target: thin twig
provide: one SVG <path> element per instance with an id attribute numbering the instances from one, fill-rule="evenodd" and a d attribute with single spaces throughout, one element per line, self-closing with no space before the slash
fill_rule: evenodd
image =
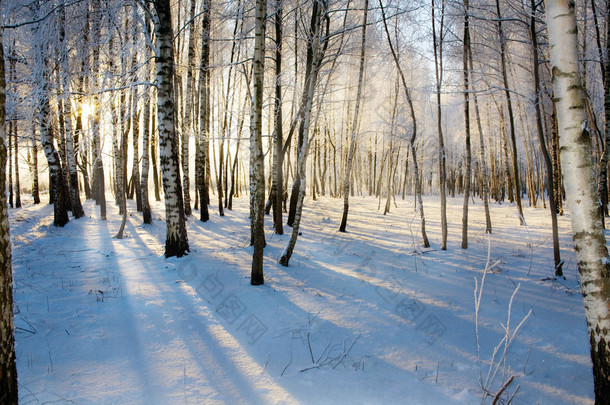
<path id="1" fill-rule="evenodd" d="M 492 403 L 492 405 L 496 405 L 498 403 L 497 402 L 502 394 L 514 380 L 514 376 L 511 376 L 498 392 L 495 396 L 494 399 Z"/>
<path id="2" fill-rule="evenodd" d="M 310 333 L 308 330 L 307 335 L 307 340 L 310 354 L 312 362 L 313 363 L 315 363 L 314 357 L 312 351 L 310 340 Z"/>

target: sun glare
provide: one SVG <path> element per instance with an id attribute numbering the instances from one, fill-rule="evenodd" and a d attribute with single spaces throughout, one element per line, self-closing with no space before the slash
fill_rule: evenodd
<path id="1" fill-rule="evenodd" d="M 82 121 L 87 122 L 89 118 L 93 115 L 94 111 L 95 108 L 93 104 L 89 103 L 84 103 L 81 105 Z"/>

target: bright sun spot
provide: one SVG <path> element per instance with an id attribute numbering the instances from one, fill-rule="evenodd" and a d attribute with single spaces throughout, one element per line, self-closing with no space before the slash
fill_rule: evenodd
<path id="1" fill-rule="evenodd" d="M 94 112 L 94 105 L 89 103 L 83 103 L 81 107 L 82 114 L 82 118 L 84 122 L 87 122 L 90 116 L 92 116 Z"/>

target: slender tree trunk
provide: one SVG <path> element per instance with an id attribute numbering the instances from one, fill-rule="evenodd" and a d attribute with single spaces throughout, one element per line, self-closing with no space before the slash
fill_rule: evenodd
<path id="1" fill-rule="evenodd" d="M 49 83 L 49 73 L 42 43 L 37 43 L 36 55 L 38 68 L 42 70 L 41 90 L 39 118 L 40 122 L 40 140 L 47 159 L 49 170 L 49 185 L 50 193 L 52 197 L 51 201 L 54 205 L 54 225 L 62 227 L 68 223 L 69 196 L 67 192 L 67 186 L 66 181 L 59 156 L 54 144 L 51 122 L 50 94 Z M 40 36 L 40 32 L 34 31 L 36 37 Z"/>
<path id="2" fill-rule="evenodd" d="M 31 139 L 31 165 L 32 187 L 32 191 L 33 203 L 36 205 L 40 203 L 39 187 L 38 168 L 38 144 L 36 140 L 36 136 L 34 134 Z M 35 132 L 35 129 L 32 130 Z"/>
<path id="3" fill-rule="evenodd" d="M 513 111 L 511 97 L 511 93 L 509 89 L 506 55 L 506 41 L 502 24 L 502 17 L 500 9 L 500 0 L 496 0 L 497 21 L 500 40 L 500 51 L 504 89 L 507 102 L 507 106 L 510 128 L 510 138 L 512 149 L 512 159 L 513 179 L 515 191 L 515 200 L 517 205 L 519 216 L 520 225 L 524 225 L 524 219 L 521 198 L 521 193 L 519 169 L 518 164 L 516 138 Z"/>
<path id="4" fill-rule="evenodd" d="M 19 163 L 18 159 L 19 155 L 19 141 L 17 125 L 17 121 L 12 121 L 11 124 L 12 133 L 14 138 L 14 155 L 15 177 L 15 208 L 21 208 L 22 206 L 21 200 L 20 185 Z"/>
<path id="5" fill-rule="evenodd" d="M 144 125 L 142 137 L 142 166 L 140 184 L 142 195 L 142 208 L 143 222 L 146 224 L 152 224 L 152 216 L 149 198 L 149 189 L 148 185 L 149 171 L 149 144 L 151 129 L 150 123 L 151 110 L 152 106 L 150 93 L 153 91 L 151 87 L 144 92 L 143 107 L 143 125 Z"/>
<path id="6" fill-rule="evenodd" d="M 471 157 L 470 98 L 470 84 L 469 76 L 470 74 L 468 66 L 469 55 L 471 51 L 470 44 L 469 21 L 469 0 L 464 0 L 464 22 L 463 45 L 463 69 L 464 91 L 464 108 L 465 130 L 465 145 L 466 147 L 463 204 L 462 227 L 462 236 L 461 249 L 468 249 L 468 207 L 470 195 L 471 177 Z"/>
<path id="7" fill-rule="evenodd" d="M 398 56 L 392 42 L 387 24 L 386 17 L 383 5 L 382 0 L 379 0 L 386 36 L 396 67 L 400 75 L 403 89 L 408 103 L 410 116 L 412 123 L 412 133 L 409 141 L 413 163 L 414 179 L 415 183 L 416 205 L 416 209 L 419 213 L 421 221 L 421 226 L 422 242 L 425 248 L 429 248 L 430 246 L 427 236 L 425 226 L 425 218 L 423 206 L 420 174 L 415 143 L 417 135 L 417 124 L 414 107 L 409 88 L 407 84 L 405 76 L 400 64 Z"/>
<path id="8" fill-rule="evenodd" d="M 9 208 L 14 208 L 14 196 L 13 183 L 13 179 L 12 172 L 13 174 L 12 161 L 11 154 L 13 153 L 12 140 L 12 135 L 9 130 L 9 133 L 7 134 L 8 142 L 8 149 L 5 149 L 6 157 L 5 164 L 8 160 L 8 204 Z"/>
<path id="9" fill-rule="evenodd" d="M 129 107 L 131 111 L 130 115 L 132 132 L 132 143 L 133 151 L 132 174 L 131 181 L 136 199 L 136 211 L 142 212 L 142 200 L 141 177 L 139 168 L 140 164 L 139 148 L 140 128 L 140 113 L 138 109 L 138 89 L 135 85 L 138 81 L 137 71 L 138 69 L 138 63 L 137 42 L 139 31 L 135 23 L 131 33 L 132 37 L 133 56 L 131 62 L 131 80 L 133 84 L 131 91 L 131 97 L 132 101 Z M 133 18 L 135 22 L 138 17 L 138 10 L 135 6 L 133 9 Z"/>
<path id="10" fill-rule="evenodd" d="M 175 141 L 176 135 L 174 76 L 174 52 L 172 44 L 174 36 L 172 26 L 170 0 L 155 0 L 156 15 L 155 24 L 156 36 L 159 53 L 157 60 L 157 109 L 159 129 L 159 144 L 166 212 L 166 232 L 165 257 L 175 256 L 180 257 L 186 254 L 189 249 L 186 226 L 178 160 L 178 146 Z"/>
<path id="11" fill-rule="evenodd" d="M 191 0 L 190 15 L 191 21 L 189 25 L 188 58 L 188 63 L 186 91 L 184 107 L 185 111 L 183 124 L 182 155 L 183 187 L 184 195 L 185 215 L 189 217 L 192 213 L 190 199 L 190 185 L 189 162 L 189 144 L 193 127 L 192 118 L 195 110 L 193 104 L 194 99 L 193 92 L 195 85 L 194 68 L 193 63 L 195 60 L 195 22 L 196 0 Z"/>
<path id="12" fill-rule="evenodd" d="M 321 60 L 323 58 L 324 48 L 319 50 L 320 55 L 313 54 L 313 47 L 314 37 L 318 35 L 317 31 L 319 28 L 321 34 L 320 8 L 322 3 L 327 4 L 326 0 L 315 1 L 312 8 L 312 14 L 309 31 L 309 37 L 307 43 L 306 66 L 300 105 L 293 119 L 284 149 L 284 155 L 291 145 L 291 138 L 300 119 L 298 130 L 298 138 L 296 148 L 297 168 L 294 175 L 294 180 L 291 192 L 287 222 L 288 226 L 293 227 L 296 217 L 296 212 L 301 188 L 301 173 L 298 169 L 298 161 L 304 141 L 303 137 L 308 135 L 305 131 L 305 118 L 307 106 L 311 102 L 308 98 L 310 95 L 309 91 L 311 82 L 317 83 L 317 76 L 318 72 L 312 70 L 315 64 L 321 61 L 315 61 L 316 57 Z M 298 77 L 298 62 L 295 66 L 295 77 Z M 295 50 L 297 43 L 299 42 L 295 42 Z"/>
<path id="13" fill-rule="evenodd" d="M 61 101 L 64 112 L 64 126 L 66 161 L 69 180 L 71 208 L 72 213 L 75 219 L 80 218 L 85 215 L 80 199 L 77 166 L 74 144 L 74 134 L 72 128 L 72 113 L 71 102 L 69 96 L 71 92 L 70 87 L 70 76 L 68 71 L 69 67 L 68 46 L 65 42 L 65 8 L 60 9 L 60 28 L 59 26 L 60 45 L 62 48 L 60 59 L 63 63 L 61 69 L 61 86 L 66 97 Z"/>
<path id="14" fill-rule="evenodd" d="M 209 212 L 208 208 L 209 200 L 209 191 L 207 179 L 209 174 L 208 158 L 209 152 L 210 112 L 211 107 L 210 98 L 210 16 L 211 0 L 205 0 L 203 4 L 202 17 L 202 43 L 201 58 L 199 78 L 199 90 L 200 94 L 199 107 L 199 121 L 200 129 L 198 133 L 199 166 L 198 189 L 200 204 L 200 219 L 203 223 L 209 220 Z"/>
<path id="15" fill-rule="evenodd" d="M 100 219 L 104 222 L 107 218 L 107 214 L 105 192 L 105 179 L 102 152 L 101 133 L 101 121 L 99 108 L 95 108 L 91 119 L 93 144 L 93 164 L 92 183 L 94 197 L 96 204 L 100 206 Z M 101 52 L 101 45 L 92 51 L 92 69 L 99 69 L 99 56 Z M 92 12 L 99 12 L 101 8 L 100 0 L 93 0 L 92 5 Z M 93 24 L 92 27 L 93 32 L 92 35 L 95 38 L 100 36 L 100 28 L 98 24 Z M 93 96 L 94 106 L 99 106 L 101 97 L 97 94 Z"/>
<path id="16" fill-rule="evenodd" d="M 569 207 L 583 295 L 591 346 L 596 404 L 610 404 L 610 265 L 595 186 L 591 156 L 591 140 L 586 128 L 586 114 L 584 108 L 583 86 L 580 78 L 578 52 L 576 22 L 574 10 L 575 6 L 574 2 L 567 0 L 551 0 L 546 2 L 546 14 L 549 37 L 554 94 L 556 105 L 567 201 Z"/>
<path id="17" fill-rule="evenodd" d="M 282 39 L 283 35 L 282 30 L 283 19 L 282 15 L 283 9 L 282 0 L 277 0 L 276 5 L 277 9 L 274 15 L 275 39 L 275 86 L 274 115 L 274 129 L 273 138 L 275 143 L 274 154 L 274 168 L 272 184 L 272 193 L 273 220 L 275 233 L 282 235 L 283 231 L 282 204 L 284 195 L 283 182 L 283 164 L 284 160 L 283 145 L 283 130 L 282 121 L 283 119 L 282 108 Z"/>
<path id="18" fill-rule="evenodd" d="M 472 95 L 475 111 L 475 115 L 479 137 L 479 148 L 481 187 L 481 191 L 484 207 L 486 222 L 486 233 L 492 233 L 492 226 L 489 205 L 489 195 L 486 160 L 485 153 L 485 145 L 478 101 L 477 93 L 475 90 Z M 474 72 L 473 63 L 473 59 L 472 52 L 468 52 L 470 72 Z"/>
<path id="19" fill-rule="evenodd" d="M 368 13 L 368 0 L 365 0 L 363 12 L 363 18 L 361 44 L 360 61 L 359 69 L 358 84 L 352 125 L 351 130 L 350 140 L 343 187 L 344 199 L 343 215 L 339 229 L 340 232 L 345 232 L 346 230 L 349 207 L 350 179 L 356 144 L 356 137 L 357 133 L 360 108 L 364 78 L 364 74 L 366 50 L 366 33 Z"/>
<path id="20" fill-rule="evenodd" d="M 440 32 L 437 38 L 436 32 L 435 5 L 435 0 L 431 0 L 433 39 L 433 45 L 435 64 L 436 89 L 437 107 L 437 123 L 439 167 L 439 191 L 441 202 L 441 227 L 442 231 L 441 250 L 446 250 L 447 246 L 447 229 L 446 198 L 446 161 L 444 141 L 442 126 L 441 92 L 443 79 L 443 58 L 444 20 L 445 0 L 441 0 Z"/>
<path id="21" fill-rule="evenodd" d="M 559 133 L 557 123 L 556 103 L 552 102 L 551 126 L 550 124 L 551 132 L 551 150 L 553 162 L 553 180 L 555 188 L 555 192 L 557 208 L 557 211 L 560 216 L 563 215 L 563 200 L 564 198 L 562 185 L 561 160 L 559 150 Z"/>
<path id="22" fill-rule="evenodd" d="M 541 101 L 540 96 L 541 91 L 540 86 L 538 43 L 536 24 L 536 0 L 530 0 L 531 7 L 530 26 L 530 34 L 532 42 L 533 64 L 535 94 L 534 103 L 536 114 L 536 127 L 541 150 L 546 167 L 547 177 L 547 190 L 551 214 L 552 224 L 552 232 L 554 255 L 555 276 L 563 276 L 562 268 L 563 264 L 560 255 L 560 250 L 558 233 L 557 210 L 555 199 L 555 189 L 553 181 L 553 168 L 551 158 L 546 145 L 544 134 L 541 110 L 540 105 Z"/>
<path id="23" fill-rule="evenodd" d="M 326 10 L 327 4 L 326 0 L 321 2 L 315 2 L 313 6 L 309 40 L 308 45 L 308 64 L 305 85 L 303 117 L 299 131 L 302 142 L 298 142 L 297 179 L 299 179 L 296 197 L 291 237 L 280 258 L 279 263 L 287 267 L 295 246 L 298 237 L 304 198 L 306 190 L 306 164 L 309 148 L 309 134 L 314 95 L 318 77 L 319 70 L 323 56 L 323 51 L 320 50 L 321 36 L 322 31 L 321 24 L 322 9 Z M 293 188 L 293 194 L 295 194 L 294 186 Z"/>
<path id="24" fill-rule="evenodd" d="M 605 134 L 603 138 L 603 149 L 598 168 L 599 178 L 597 191 L 600 198 L 601 205 L 602 219 L 605 228 L 605 217 L 608 212 L 608 157 L 610 146 L 610 94 L 610 71 L 610 54 L 607 53 L 610 49 L 610 24 L 606 23 L 607 29 L 606 44 L 606 57 L 604 61 L 604 54 L 601 42 L 601 37 L 595 2 L 595 0 L 591 0 L 591 8 L 594 20 L 595 36 L 598 54 L 600 61 L 600 67 L 604 88 L 604 96 L 605 100 L 604 104 L 605 122 Z M 606 17 L 610 12 L 610 2 L 606 2 Z"/>
<path id="25" fill-rule="evenodd" d="M 10 405 L 18 403 L 18 386 L 14 334 L 13 284 L 11 258 L 11 247 L 6 195 L 6 175 L 7 153 L 5 141 L 7 137 L 5 120 L 6 88 L 4 60 L 4 53 L 2 43 L 2 29 L 0 29 L 0 314 L 3 314 L 0 318 L 0 403 Z"/>
<path id="26" fill-rule="evenodd" d="M 253 90 L 251 107 L 250 162 L 250 179 L 251 217 L 253 241 L 254 246 L 251 273 L 251 285 L 264 285 L 263 263 L 265 242 L 264 231 L 264 213 L 265 191 L 264 156 L 262 141 L 262 120 L 264 77 L 265 42 L 266 24 L 266 0 L 257 0 L 255 10 L 255 43 L 253 61 Z"/>

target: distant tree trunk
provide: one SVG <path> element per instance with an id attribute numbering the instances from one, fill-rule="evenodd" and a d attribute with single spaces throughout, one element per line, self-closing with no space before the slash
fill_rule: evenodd
<path id="1" fill-rule="evenodd" d="M 282 0 L 276 1 L 277 10 L 274 15 L 275 39 L 275 81 L 274 120 L 274 129 L 273 138 L 275 143 L 273 161 L 274 168 L 271 191 L 272 199 L 274 229 L 276 234 L 282 235 L 283 231 L 282 204 L 284 196 L 283 181 L 283 164 L 284 160 L 283 145 L 283 131 L 282 122 L 283 118 L 282 109 L 282 44 L 283 4 Z"/>
<path id="2" fill-rule="evenodd" d="M 500 0 L 496 0 L 496 6 L 498 30 L 500 39 L 500 51 L 502 70 L 503 84 L 506 97 L 510 128 L 510 138 L 512 149 L 512 166 L 515 195 L 519 216 L 520 225 L 524 225 L 524 219 L 521 198 L 521 193 L 519 169 L 518 165 L 516 139 L 513 111 L 511 97 L 511 93 L 509 88 L 506 57 L 506 41 L 502 24 L 502 16 L 500 8 Z"/>
<path id="3" fill-rule="evenodd" d="M 425 220 L 422 196 L 420 172 L 418 164 L 417 153 L 415 145 L 415 141 L 417 136 L 417 124 L 414 107 L 409 88 L 407 84 L 405 76 L 400 64 L 397 52 L 394 48 L 390 35 L 382 0 L 379 0 L 385 32 L 387 39 L 395 64 L 400 76 L 402 85 L 408 104 L 412 126 L 412 132 L 409 140 L 413 164 L 415 187 L 415 191 L 417 202 L 417 210 L 420 214 L 421 224 L 422 241 L 425 248 L 429 248 L 430 246 L 427 236 L 425 226 Z"/>
<path id="4" fill-rule="evenodd" d="M 51 193 L 51 201 L 54 205 L 54 225 L 62 227 L 69 222 L 68 213 L 70 202 L 67 187 L 66 180 L 58 153 L 55 147 L 51 123 L 50 93 L 49 84 L 49 72 L 46 63 L 46 56 L 43 51 L 42 44 L 37 44 L 38 67 L 44 70 L 42 74 L 43 78 L 40 84 L 42 88 L 40 100 L 40 140 L 47 159 L 49 170 L 49 186 Z M 36 32 L 37 36 L 41 34 Z"/>
<path id="5" fill-rule="evenodd" d="M 470 195 L 471 177 L 471 138 L 470 134 L 471 130 L 470 125 L 470 91 L 469 76 L 470 74 L 468 66 L 469 55 L 471 51 L 470 44 L 469 21 L 469 0 L 464 0 L 464 21 L 463 44 L 463 69 L 464 91 L 464 108 L 465 130 L 465 143 L 466 149 L 465 164 L 463 204 L 462 229 L 462 236 L 461 249 L 468 249 L 468 207 Z"/>
<path id="6" fill-rule="evenodd" d="M 185 215 L 189 217 L 192 213 L 190 199 L 190 185 L 189 162 L 189 143 L 193 129 L 193 125 L 191 117 L 194 115 L 193 90 L 195 86 L 194 68 L 193 64 L 195 60 L 195 22 L 196 0 L 191 0 L 190 15 L 191 21 L 189 24 L 188 61 L 186 90 L 184 110 L 185 109 L 183 126 L 182 155 L 183 186 L 185 210 Z"/>
<path id="7" fill-rule="evenodd" d="M 152 107 L 150 93 L 153 91 L 151 87 L 144 92 L 143 107 L 143 123 L 144 125 L 142 137 L 142 165 L 140 185 L 142 196 L 142 208 L 143 222 L 146 224 L 152 224 L 152 216 L 149 198 L 148 186 L 149 170 L 149 144 L 151 128 L 150 123 L 151 109 Z"/>
<path id="8" fill-rule="evenodd" d="M 604 88 L 605 135 L 603 138 L 603 149 L 598 168 L 599 177 L 598 186 L 598 192 L 601 203 L 602 218 L 605 228 L 605 217 L 608 213 L 608 157 L 610 146 L 610 24 L 606 23 L 607 32 L 606 35 L 606 55 L 604 61 L 604 54 L 601 42 L 602 37 L 595 4 L 595 0 L 591 0 L 591 7 L 594 19 L 595 36 L 598 54 L 600 61 L 600 67 Z M 606 16 L 610 15 L 610 2 L 606 1 Z"/>
<path id="9" fill-rule="evenodd" d="M 436 92 L 437 104 L 437 121 L 439 168 L 439 190 L 441 202 L 441 225 L 442 231 L 441 250 L 446 250 L 447 246 L 447 229 L 446 198 L 446 156 L 442 126 L 442 117 L 441 94 L 443 79 L 443 52 L 444 29 L 445 0 L 441 0 L 440 32 L 437 38 L 436 32 L 435 7 L 435 0 L 431 0 L 433 39 L 433 45 L 435 64 Z"/>
<path id="10" fill-rule="evenodd" d="M 81 169 L 81 173 L 83 177 L 83 181 L 85 196 L 86 199 L 92 199 L 93 197 L 89 178 L 87 152 L 88 154 L 87 148 L 80 142 L 83 138 L 83 130 L 82 109 L 78 109 L 77 113 L 75 131 L 75 137 L 74 142 L 76 145 L 80 145 L 80 162 L 77 161 L 77 166 Z M 78 103 L 82 106 L 82 99 L 79 98 Z M 81 87 L 81 93 L 83 90 Z"/>
<path id="11" fill-rule="evenodd" d="M 158 131 L 156 121 L 157 114 L 151 114 L 151 134 L 150 151 L 153 173 L 153 181 L 155 197 L 155 201 L 161 201 L 161 197 L 160 188 L 161 188 L 159 175 L 158 162 L 159 162 L 158 155 Z M 156 111 L 156 106 L 154 103 L 152 108 Z"/>
<path id="12" fill-rule="evenodd" d="M 342 218 L 339 230 L 341 233 L 346 231 L 347 220 L 349 208 L 350 180 L 351 173 L 356 144 L 356 137 L 358 129 L 358 124 L 364 77 L 366 42 L 366 33 L 368 13 L 368 0 L 365 0 L 363 12 L 363 17 L 361 43 L 360 56 L 358 83 L 353 119 L 350 138 L 349 149 L 344 176 L 343 190 L 344 196 L 344 204 Z"/>
<path id="13" fill-rule="evenodd" d="M 557 211 L 560 216 L 563 215 L 563 200 L 564 198 L 562 185 L 561 160 L 559 150 L 559 136 L 557 124 L 556 104 L 553 101 L 552 105 L 551 122 L 550 129 L 551 127 L 551 154 L 553 161 L 553 180 L 555 188 L 555 192 L 557 207 Z"/>
<path id="14" fill-rule="evenodd" d="M 85 215 L 80 199 L 77 166 L 74 144 L 74 134 L 72 128 L 72 113 L 71 102 L 69 98 L 70 91 L 69 58 L 68 46 L 65 42 L 65 8 L 61 8 L 60 13 L 59 36 L 60 43 L 63 48 L 61 52 L 60 59 L 63 63 L 61 68 L 62 72 L 61 82 L 61 86 L 66 97 L 61 101 L 64 112 L 65 131 L 63 135 L 65 136 L 65 147 L 67 168 L 69 179 L 71 210 L 75 220 Z"/>
<path id="15" fill-rule="evenodd" d="M 530 26 L 530 35 L 532 42 L 532 48 L 534 80 L 534 104 L 536 115 L 536 127 L 541 150 L 546 167 L 547 177 L 547 190 L 551 214 L 552 224 L 552 232 L 554 255 L 555 276 L 559 276 L 563 275 L 558 233 L 557 210 L 555 199 L 555 189 L 553 180 L 553 168 L 551 158 L 546 145 L 544 134 L 541 110 L 540 105 L 541 101 L 540 96 L 541 91 L 540 86 L 538 43 L 536 24 L 536 0 L 530 0 L 531 7 Z"/>
<path id="16" fill-rule="evenodd" d="M 6 101 L 6 87 L 4 61 L 4 53 L 2 43 L 2 29 L 0 29 L 0 312 L 1 316 L 0 321 L 0 404 L 18 404 L 18 386 L 14 334 L 14 314 L 12 290 L 13 284 L 11 261 L 11 247 L 6 195 L 6 166 L 7 162 L 5 109 Z"/>
<path id="17" fill-rule="evenodd" d="M 102 150 L 101 133 L 101 121 L 99 108 L 95 108 L 91 119 L 92 129 L 92 140 L 93 155 L 92 182 L 92 190 L 96 204 L 100 206 L 100 219 L 104 222 L 107 218 L 107 213 L 105 193 L 105 179 Z M 92 69 L 99 69 L 99 58 L 101 51 L 101 45 L 92 51 Z M 100 36 L 100 28 L 99 24 L 92 24 L 92 35 L 95 39 Z M 99 0 L 92 0 L 92 12 L 99 12 L 101 7 Z M 99 106 L 101 96 L 96 93 L 93 97 L 93 102 L 94 106 Z M 93 80 L 97 80 L 94 76 Z"/>
<path id="18" fill-rule="evenodd" d="M 132 41 L 133 53 L 131 63 L 131 79 L 132 83 L 131 96 L 132 101 L 129 107 L 131 109 L 130 116 L 132 132 L 132 142 L 133 152 L 132 173 L 131 182 L 133 191 L 135 192 L 136 202 L 136 211 L 142 212 L 142 191 L 141 186 L 139 142 L 140 140 L 140 112 L 138 109 L 138 88 L 135 84 L 139 81 L 137 73 L 138 67 L 137 41 L 139 32 L 140 31 L 135 23 L 131 33 L 132 37 Z M 133 18 L 135 22 L 138 17 L 138 10 L 135 6 L 133 9 Z"/>
<path id="19" fill-rule="evenodd" d="M 596 404 L 610 404 L 610 262 L 603 230 L 591 158 L 592 149 L 591 140 L 586 127 L 586 114 L 584 108 L 583 86 L 580 78 L 576 21 L 574 10 L 575 6 L 574 2 L 569 0 L 551 0 L 546 2 L 546 14 L 549 37 L 551 62 L 553 77 L 554 99 L 556 103 L 566 195 L 569 208 L 581 282 L 581 286 L 590 338 Z"/>
<path id="20" fill-rule="evenodd" d="M 208 174 L 209 137 L 210 125 L 210 112 L 211 108 L 210 99 L 210 26 L 210 16 L 211 0 L 205 0 L 203 4 L 202 17 L 202 43 L 201 58 L 199 78 L 199 91 L 200 95 L 199 106 L 199 121 L 200 129 L 198 135 L 199 164 L 198 169 L 198 188 L 200 207 L 200 219 L 203 223 L 209 220 L 209 212 L 208 208 L 209 200 L 209 192 L 207 180 Z"/>
<path id="21" fill-rule="evenodd" d="M 170 0 L 155 0 L 154 4 L 156 9 L 155 22 L 157 45 L 159 52 L 157 59 L 157 108 L 159 131 L 159 145 L 166 213 L 166 230 L 165 257 L 182 257 L 189 249 L 185 220 L 184 207 L 178 160 L 178 146 L 175 141 L 176 135 L 174 76 L 174 52 L 172 43 L 174 36 L 172 25 Z"/>
<path id="22" fill-rule="evenodd" d="M 12 140 L 12 135 L 9 130 L 9 132 L 6 137 L 8 138 L 8 151 L 5 147 L 6 158 L 5 163 L 8 161 L 8 204 L 9 208 L 14 208 L 14 198 L 13 183 L 12 172 L 13 174 L 11 154 L 13 153 Z M 6 127 L 5 130 L 6 132 Z"/>
<path id="23" fill-rule="evenodd" d="M 250 187 L 251 209 L 250 213 L 254 248 L 251 272 L 251 285 L 264 285 L 263 256 L 265 243 L 264 228 L 265 177 L 264 170 L 264 155 L 262 143 L 262 120 L 264 77 L 265 42 L 266 22 L 266 0 L 257 0 L 255 8 L 255 40 L 253 62 L 253 90 L 251 107 L 250 162 Z"/>
<path id="24" fill-rule="evenodd" d="M 472 95 L 475 111 L 475 115 L 479 137 L 480 148 L 479 149 L 481 188 L 481 193 L 483 201 L 486 221 L 486 233 L 492 233 L 492 226 L 489 205 L 489 191 L 487 173 L 487 169 L 485 153 L 485 145 L 481 120 L 477 94 L 475 90 Z M 469 67 L 471 72 L 474 72 L 472 52 L 470 51 L 468 55 L 469 57 Z M 492 164 L 493 166 L 493 159 Z"/>
<path id="25" fill-rule="evenodd" d="M 308 65 L 306 69 L 306 78 L 303 97 L 303 116 L 299 131 L 302 142 L 299 142 L 298 149 L 297 172 L 296 176 L 299 180 L 298 184 L 299 188 L 295 198 L 294 221 L 292 227 L 291 237 L 280 258 L 279 263 L 287 268 L 298 237 L 304 198 L 306 190 L 306 165 L 309 148 L 309 132 L 311 121 L 311 113 L 313 105 L 313 100 L 323 53 L 320 49 L 321 37 L 322 30 L 321 23 L 322 9 L 326 10 L 327 1 L 318 2 L 316 1 L 313 6 L 308 45 L 307 58 Z M 293 187 L 293 194 L 295 194 L 294 185 Z"/>
<path id="26" fill-rule="evenodd" d="M 32 179 L 32 191 L 33 203 L 36 205 L 40 203 L 39 187 L 38 168 L 38 146 L 35 135 L 31 139 L 31 166 L 30 171 Z"/>
<path id="27" fill-rule="evenodd" d="M 19 162 L 18 163 L 19 151 L 19 140 L 17 126 L 17 121 L 12 121 L 11 124 L 12 133 L 14 138 L 14 155 L 15 177 L 15 208 L 21 208 L 22 206 L 21 200 L 20 185 Z"/>

